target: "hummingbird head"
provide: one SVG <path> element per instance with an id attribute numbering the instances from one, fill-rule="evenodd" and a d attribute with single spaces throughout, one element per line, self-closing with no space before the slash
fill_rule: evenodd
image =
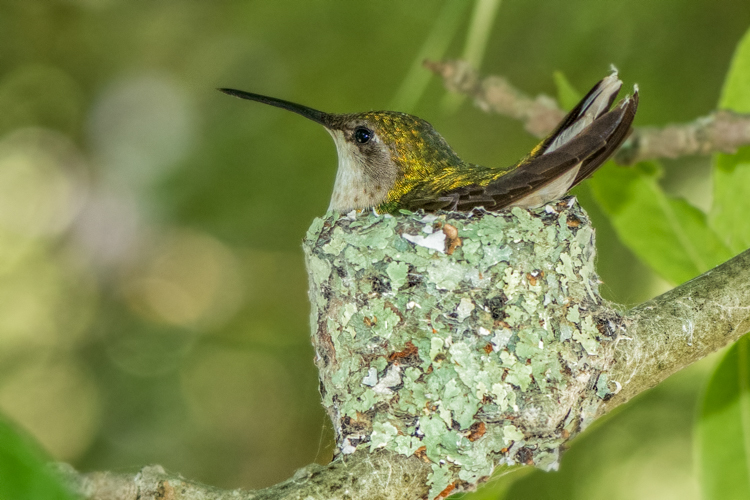
<path id="1" fill-rule="evenodd" d="M 334 139 L 338 155 L 338 168 L 329 209 L 344 213 L 356 209 L 365 209 L 396 200 L 411 189 L 413 181 L 425 178 L 437 163 L 457 164 L 461 161 L 438 132 L 427 122 L 413 115 L 389 111 L 377 111 L 352 114 L 332 114 L 280 99 L 231 89 L 218 89 L 226 94 L 282 108 L 301 115 L 324 126 Z"/>

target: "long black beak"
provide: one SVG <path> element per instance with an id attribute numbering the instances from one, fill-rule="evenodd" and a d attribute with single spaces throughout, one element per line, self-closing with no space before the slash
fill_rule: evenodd
<path id="1" fill-rule="evenodd" d="M 330 119 L 328 114 L 302 105 L 280 99 L 233 89 L 221 88 L 217 90 L 229 95 L 240 98 L 259 102 L 291 111 L 305 117 L 322 125 L 328 127 Z"/>

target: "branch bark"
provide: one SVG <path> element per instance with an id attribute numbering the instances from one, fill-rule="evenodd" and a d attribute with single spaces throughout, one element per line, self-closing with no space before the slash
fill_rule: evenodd
<path id="1" fill-rule="evenodd" d="M 614 380 L 623 380 L 622 389 L 600 409 L 602 414 L 626 402 L 638 394 L 656 385 L 674 373 L 713 352 L 734 342 L 750 330 L 750 249 L 723 264 L 651 300 L 632 308 L 623 316 L 626 330 L 616 351 L 615 360 L 611 373 Z"/>
<path id="2" fill-rule="evenodd" d="M 713 153 L 735 153 L 739 147 L 750 145 L 750 115 L 720 110 L 686 123 L 668 125 L 664 127 L 636 127 L 631 135 L 614 156 L 614 161 L 621 165 L 631 165 L 646 160 L 664 158 L 672 159 L 692 155 L 705 155 Z M 477 71 L 464 61 L 425 61 L 425 66 L 443 79 L 446 89 L 452 92 L 466 95 L 472 98 L 477 106 L 484 110 L 520 120 L 528 132 L 537 137 L 544 137 L 553 130 L 564 114 L 554 99 L 544 95 L 530 97 L 515 87 L 505 78 L 498 76 L 480 77 Z"/>
<path id="3" fill-rule="evenodd" d="M 147 466 L 135 474 L 128 474 L 107 472 L 77 473 L 68 466 L 59 467 L 59 473 L 71 489 L 87 499 L 98 500 L 245 500 L 366 499 L 386 498 L 396 500 L 407 500 L 426 497 L 429 488 L 425 481 L 430 469 L 429 465 L 415 457 L 407 457 L 383 450 L 379 450 L 374 453 L 363 451 L 336 460 L 325 466 L 313 464 L 297 471 L 293 477 L 279 484 L 260 490 L 223 490 L 183 478 L 179 474 L 169 473 L 159 466 Z"/>

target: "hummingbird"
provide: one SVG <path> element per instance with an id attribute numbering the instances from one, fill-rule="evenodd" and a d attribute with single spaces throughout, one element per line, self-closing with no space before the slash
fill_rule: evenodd
<path id="1" fill-rule="evenodd" d="M 536 208 L 562 197 L 573 187 L 589 176 L 609 158 L 629 135 L 638 104 L 638 89 L 611 107 L 623 83 L 614 71 L 597 83 L 562 120 L 550 135 L 541 141 L 530 153 L 513 165 L 505 167 L 488 167 L 466 162 L 457 155 L 442 136 L 425 120 L 406 113 L 391 111 L 373 111 L 350 114 L 328 113 L 278 98 L 227 88 L 217 89 L 231 96 L 259 102 L 291 111 L 324 126 L 334 140 L 338 155 L 338 167 L 329 209 L 342 213 L 358 210 L 373 209 L 381 213 L 396 213 L 400 210 L 441 210 L 464 211 L 479 207 L 492 211 L 513 207 Z"/>

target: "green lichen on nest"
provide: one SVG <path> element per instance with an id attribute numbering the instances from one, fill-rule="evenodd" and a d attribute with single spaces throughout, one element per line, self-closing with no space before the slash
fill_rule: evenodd
<path id="1" fill-rule="evenodd" d="M 534 211 L 518 209 L 496 213 L 485 212 L 388 215 L 362 214 L 343 216 L 331 213 L 314 221 L 303 244 L 310 278 L 311 325 L 323 400 L 335 427 L 339 451 L 346 454 L 362 447 L 386 449 L 406 455 L 415 454 L 433 463 L 430 494 L 433 498 L 450 485 L 476 484 L 498 465 L 533 464 L 546 470 L 557 467 L 560 445 L 587 425 L 599 404 L 616 389 L 599 373 L 607 367 L 613 327 L 598 292 L 598 279 L 594 270 L 594 232 L 580 206 L 566 200 Z"/>

